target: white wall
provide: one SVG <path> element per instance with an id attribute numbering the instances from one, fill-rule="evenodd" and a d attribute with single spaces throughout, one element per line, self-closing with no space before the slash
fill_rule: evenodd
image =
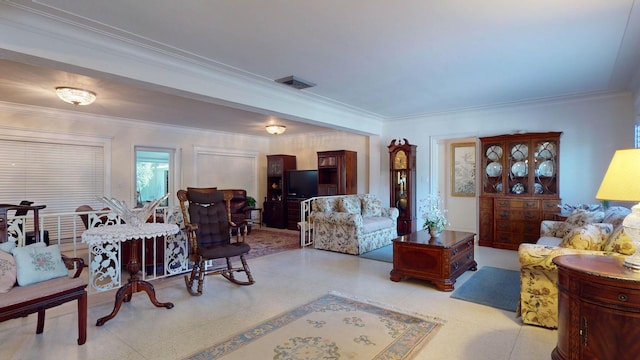
<path id="1" fill-rule="evenodd" d="M 265 197 L 266 155 L 279 153 L 296 155 L 299 169 L 317 169 L 316 151 L 329 150 L 352 150 L 358 152 L 358 193 L 373 192 L 386 204 L 389 198 L 389 165 L 387 145 L 399 134 L 417 146 L 417 200 L 447 183 L 447 141 L 453 139 L 472 139 L 479 136 L 495 135 L 520 131 L 531 132 L 562 131 L 560 155 L 560 195 L 565 203 L 586 203 L 595 202 L 594 196 L 615 149 L 633 147 L 633 127 L 635 123 L 634 101 L 629 93 L 569 101 L 542 103 L 428 116 L 395 122 L 385 128 L 385 135 L 379 137 L 336 131 L 304 136 L 257 137 L 156 125 L 148 123 L 85 115 L 80 113 L 14 105 L 0 102 L 0 128 L 32 130 L 47 133 L 54 137 L 66 134 L 105 137 L 112 140 L 111 167 L 111 196 L 132 201 L 134 194 L 133 173 L 134 145 L 177 149 L 180 179 L 175 180 L 179 188 L 195 184 L 194 149 L 198 147 L 226 149 L 257 153 L 258 163 L 257 200 Z M 466 219 L 475 219 L 477 208 L 449 201 L 448 212 L 460 214 Z M 451 228 L 464 229 L 470 225 L 456 219 Z"/>
<path id="2" fill-rule="evenodd" d="M 135 191 L 134 182 L 134 145 L 176 149 L 177 158 L 176 167 L 178 175 L 176 182 L 177 189 L 189 186 L 196 186 L 195 149 L 200 148 L 227 149 L 235 152 L 256 153 L 259 161 L 266 163 L 266 155 L 268 151 L 268 138 L 249 136 L 160 125 L 137 121 L 128 121 L 106 117 L 90 116 L 75 112 L 20 106 L 0 102 L 0 132 L 7 132 L 2 129 L 18 129 L 43 133 L 52 139 L 61 138 L 66 134 L 111 138 L 111 167 L 110 196 L 132 203 Z M 261 186 L 266 180 L 266 165 L 262 165 L 256 191 L 247 189 L 250 194 L 258 194 L 258 199 L 265 196 L 265 187 Z M 226 169 L 215 169 L 233 178 L 234 174 Z M 175 193 L 171 197 L 174 201 Z"/>
<path id="3" fill-rule="evenodd" d="M 432 179 L 447 180 L 439 173 L 447 169 L 431 162 L 447 159 L 440 154 L 432 154 L 433 150 L 444 147 L 431 145 L 447 139 L 456 139 L 512 133 L 516 131 L 533 132 L 562 131 L 559 165 L 560 173 L 560 195 L 564 203 L 596 203 L 595 195 L 615 149 L 633 147 L 635 118 L 633 97 L 628 93 L 620 94 L 560 101 L 541 102 L 490 109 L 473 110 L 427 116 L 404 120 L 385 127 L 382 138 L 383 143 L 400 134 L 417 146 L 417 199 L 423 198 L 432 191 Z M 450 203 L 448 208 L 449 214 L 463 214 L 467 218 L 477 218 L 477 206 L 472 208 L 465 204 Z M 382 167 L 383 188 L 388 188 L 388 160 Z M 451 228 L 463 228 L 469 225 L 457 219 Z M 434 185 L 433 189 L 437 192 L 438 186 Z"/>
<path id="4" fill-rule="evenodd" d="M 357 169 L 358 167 L 357 187 L 358 193 L 366 193 L 370 191 L 369 180 L 370 168 L 376 168 L 376 175 L 380 173 L 378 156 L 375 156 L 372 164 L 369 145 L 371 141 L 377 141 L 377 136 L 371 139 L 367 136 L 340 131 L 329 131 L 325 133 L 311 134 L 304 136 L 280 136 L 272 139 L 269 146 L 270 154 L 279 154 L 296 155 L 297 169 L 302 170 L 313 169 L 317 169 L 317 151 L 345 150 L 349 150 L 357 152 Z M 382 197 L 383 202 L 386 197 Z M 386 200 L 388 203 L 388 194 Z"/>

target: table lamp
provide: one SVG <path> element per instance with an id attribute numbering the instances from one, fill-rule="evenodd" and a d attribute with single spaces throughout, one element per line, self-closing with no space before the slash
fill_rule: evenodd
<path id="1" fill-rule="evenodd" d="M 597 193 L 596 198 L 602 200 L 640 202 L 640 153 L 640 149 L 622 149 L 615 152 L 604 178 Z M 631 239 L 636 250 L 634 254 L 625 258 L 624 265 L 632 269 L 640 270 L 640 203 L 632 206 L 632 212 L 623 221 L 623 226 L 626 233 Z"/>

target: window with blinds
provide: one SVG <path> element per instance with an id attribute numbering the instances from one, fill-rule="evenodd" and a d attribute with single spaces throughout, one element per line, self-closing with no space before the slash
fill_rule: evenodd
<path id="1" fill-rule="evenodd" d="M 43 214 L 57 212 L 71 212 L 81 205 L 100 206 L 96 197 L 104 195 L 105 173 L 104 146 L 54 142 L 5 139 L 0 139 L 0 199 L 0 203 L 18 204 L 23 200 L 33 201 L 35 205 L 47 205 L 41 212 Z M 64 217 L 61 225 L 60 238 L 69 241 L 73 235 L 73 217 Z M 44 228 L 49 231 L 49 237 L 53 243 L 58 237 L 58 226 L 56 218 L 45 218 Z M 33 228 L 33 224 L 27 224 L 28 228 Z"/>

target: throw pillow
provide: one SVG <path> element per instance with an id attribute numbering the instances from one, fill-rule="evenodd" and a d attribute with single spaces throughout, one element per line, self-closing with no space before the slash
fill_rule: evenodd
<path id="1" fill-rule="evenodd" d="M 47 246 L 42 242 L 22 247 L 17 247 L 12 251 L 17 265 L 17 281 L 20 286 L 24 286 L 47 280 L 64 276 L 68 276 L 68 270 L 62 260 L 58 244 Z"/>
<path id="2" fill-rule="evenodd" d="M 361 203 L 360 199 L 356 196 L 346 196 L 341 198 L 340 205 L 340 211 L 352 214 L 361 214 L 362 210 L 361 209 Z"/>
<path id="3" fill-rule="evenodd" d="M 371 217 L 380 217 L 382 214 L 382 203 L 380 199 L 368 197 L 362 198 L 362 214 L 364 218 Z"/>
<path id="4" fill-rule="evenodd" d="M 0 244 L 0 251 L 6 252 L 7 253 L 11 253 L 14 248 L 16 247 L 16 243 L 13 241 L 9 241 L 1 243 Z"/>
<path id="5" fill-rule="evenodd" d="M 4 251 L 0 251 L 0 293 L 8 293 L 15 284 L 16 280 L 16 271 L 17 273 L 16 265 L 14 257 L 10 254 Z"/>
<path id="6" fill-rule="evenodd" d="M 625 255 L 631 255 L 635 253 L 635 249 L 633 245 L 632 240 L 625 232 L 623 226 L 620 225 L 615 229 L 613 233 L 605 243 L 603 247 L 603 251 L 616 252 Z"/>
<path id="7" fill-rule="evenodd" d="M 579 227 L 573 229 L 566 235 L 564 237 L 560 247 L 577 249 L 601 251 L 605 242 L 613 232 L 613 228 L 611 224 L 596 223 L 594 224 L 589 224 Z"/>
<path id="8" fill-rule="evenodd" d="M 616 228 L 621 225 L 624 219 L 627 215 L 631 213 L 631 209 L 619 206 L 612 206 L 606 210 L 605 215 L 602 221 L 604 223 L 610 223 Z"/>
<path id="9" fill-rule="evenodd" d="M 596 211 L 592 212 L 582 209 L 575 209 L 562 225 L 558 227 L 555 234 L 552 236 L 561 237 L 565 237 L 572 229 L 586 225 L 586 224 L 601 223 L 604 218 L 604 212 L 600 211 Z"/>

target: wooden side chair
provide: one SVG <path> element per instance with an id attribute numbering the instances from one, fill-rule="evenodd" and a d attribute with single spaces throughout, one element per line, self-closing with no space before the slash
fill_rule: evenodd
<path id="1" fill-rule="evenodd" d="M 255 283 L 244 256 L 250 251 L 250 246 L 244 242 L 247 231 L 246 219 L 242 224 L 237 224 L 231 221 L 230 204 L 231 197 L 223 192 L 214 188 L 189 188 L 185 190 L 179 190 L 177 195 L 184 218 L 185 228 L 190 246 L 190 256 L 193 263 L 193 267 L 190 276 L 185 276 L 186 287 L 191 295 L 202 295 L 202 288 L 205 275 L 212 275 L 219 274 L 235 284 L 242 285 L 250 285 Z M 208 260 L 226 259 L 226 267 L 207 271 L 205 264 Z M 230 259 L 236 256 L 240 257 L 241 267 L 233 267 Z M 247 281 L 237 279 L 233 274 L 237 272 L 245 272 Z M 232 241 L 231 229 L 236 228 L 234 241 Z M 193 291 L 193 284 L 197 281 L 197 290 Z"/>

